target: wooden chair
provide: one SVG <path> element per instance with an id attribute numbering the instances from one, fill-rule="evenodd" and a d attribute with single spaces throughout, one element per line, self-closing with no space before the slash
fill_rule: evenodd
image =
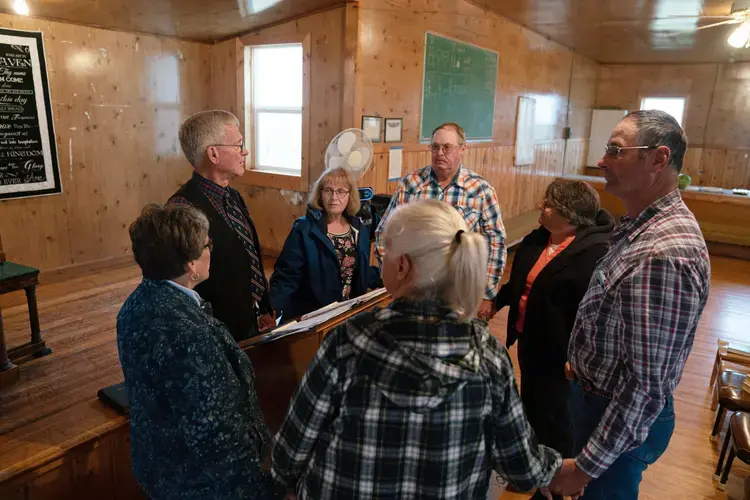
<path id="1" fill-rule="evenodd" d="M 716 418 L 711 436 L 711 440 L 715 440 L 721 429 L 726 410 L 746 412 L 750 411 L 750 394 L 741 388 L 748 374 L 727 369 L 720 370 L 718 378 L 718 407 Z"/>
<path id="2" fill-rule="evenodd" d="M 718 384 L 717 375 L 728 364 L 738 365 L 750 371 L 750 345 L 745 344 L 734 341 L 730 341 L 722 339 L 718 339 L 718 346 L 715 360 L 712 371 L 710 385 L 713 389 L 711 410 L 716 410 L 718 405 Z M 747 352 L 748 354 L 744 355 L 734 351 Z"/>
<path id="3" fill-rule="evenodd" d="M 731 416 L 729 425 L 714 476 L 714 478 L 719 480 L 718 489 L 725 491 L 729 473 L 734 459 L 736 457 L 745 463 L 750 465 L 750 414 L 743 412 L 736 412 Z M 729 449 L 729 455 L 725 465 L 724 460 L 728 447 Z M 747 481 L 745 484 L 747 491 Z"/>

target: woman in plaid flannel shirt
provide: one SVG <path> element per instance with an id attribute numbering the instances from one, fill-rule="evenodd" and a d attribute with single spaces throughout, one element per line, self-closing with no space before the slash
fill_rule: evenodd
<path id="1" fill-rule="evenodd" d="M 355 316 L 326 337 L 296 391 L 272 452 L 272 473 L 300 498 L 460 498 L 485 500 L 492 469 L 519 488 L 546 487 L 564 463 L 557 452 L 538 443 L 526 419 L 516 387 L 511 361 L 504 347 L 490 333 L 487 323 L 474 317 L 484 295 L 488 244 L 482 235 L 469 231 L 456 209 L 436 200 L 422 200 L 397 208 L 385 227 L 386 254 L 383 264 L 383 280 L 394 301 L 387 307 Z"/>

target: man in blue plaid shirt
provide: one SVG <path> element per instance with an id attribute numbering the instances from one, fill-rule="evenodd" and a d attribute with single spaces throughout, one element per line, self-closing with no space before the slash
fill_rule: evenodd
<path id="1" fill-rule="evenodd" d="M 381 235 L 389 215 L 397 206 L 417 200 L 429 198 L 441 200 L 457 209 L 461 214 L 470 230 L 479 232 L 484 235 L 488 242 L 489 255 L 488 260 L 488 281 L 484 300 L 477 314 L 480 319 L 489 320 L 492 315 L 493 301 L 498 292 L 506 261 L 505 232 L 495 189 L 483 178 L 462 165 L 462 158 L 466 148 L 464 130 L 456 123 L 446 123 L 436 128 L 433 132 L 430 147 L 432 154 L 432 164 L 409 174 L 401 180 L 376 231 L 376 243 L 375 250 L 378 261 L 382 263 L 384 244 Z"/>
<path id="2" fill-rule="evenodd" d="M 569 345 L 569 378 L 573 379 L 570 404 L 577 453 L 575 473 L 555 487 L 563 491 L 575 491 L 588 482 L 584 498 L 637 499 L 642 473 L 666 451 L 675 425 L 674 394 L 692 346 L 698 322 L 707 300 L 710 279 L 709 256 L 698 223 L 681 198 L 676 180 L 687 146 L 687 138 L 677 121 L 667 113 L 652 110 L 629 113 L 614 129 L 599 167 L 605 172 L 606 190 L 622 199 L 628 214 L 612 238 L 610 250 L 600 261 L 592 276 L 587 293 L 580 305 Z"/>

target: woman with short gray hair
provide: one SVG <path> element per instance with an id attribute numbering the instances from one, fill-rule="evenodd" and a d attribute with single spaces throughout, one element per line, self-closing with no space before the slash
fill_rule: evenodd
<path id="1" fill-rule="evenodd" d="M 509 282 L 502 286 L 496 298 L 496 310 L 509 306 L 506 344 L 509 348 L 518 339 L 518 356 L 521 374 L 521 397 L 530 423 L 541 443 L 554 448 L 565 457 L 571 457 L 573 452 L 572 429 L 567 412 L 568 382 L 565 376 L 568 343 L 579 304 L 585 293 L 596 263 L 606 252 L 614 224 L 612 216 L 600 207 L 598 193 L 586 182 L 558 179 L 549 185 L 539 207 L 541 211 L 539 218 L 540 227 L 525 237 L 515 253 Z"/>
<path id="2" fill-rule="evenodd" d="M 220 499 L 227 500 L 280 498 L 284 493 L 260 467 L 269 438 L 255 391 L 253 370 L 248 358 L 240 349 L 225 326 L 211 315 L 209 307 L 193 288 L 209 277 L 212 243 L 208 235 L 209 221 L 201 211 L 188 205 L 149 205 L 129 228 L 134 256 L 143 273 L 143 280 L 125 302 L 117 317 L 117 342 L 130 404 L 130 430 L 133 473 L 150 499 Z"/>

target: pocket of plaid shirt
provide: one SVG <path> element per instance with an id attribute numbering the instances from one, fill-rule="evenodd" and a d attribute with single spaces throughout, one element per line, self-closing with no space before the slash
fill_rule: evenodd
<path id="1" fill-rule="evenodd" d="M 480 215 L 478 211 L 469 207 L 463 206 L 461 207 L 457 207 L 467 225 L 468 229 L 472 231 L 478 231 L 478 224 L 480 219 Z"/>

